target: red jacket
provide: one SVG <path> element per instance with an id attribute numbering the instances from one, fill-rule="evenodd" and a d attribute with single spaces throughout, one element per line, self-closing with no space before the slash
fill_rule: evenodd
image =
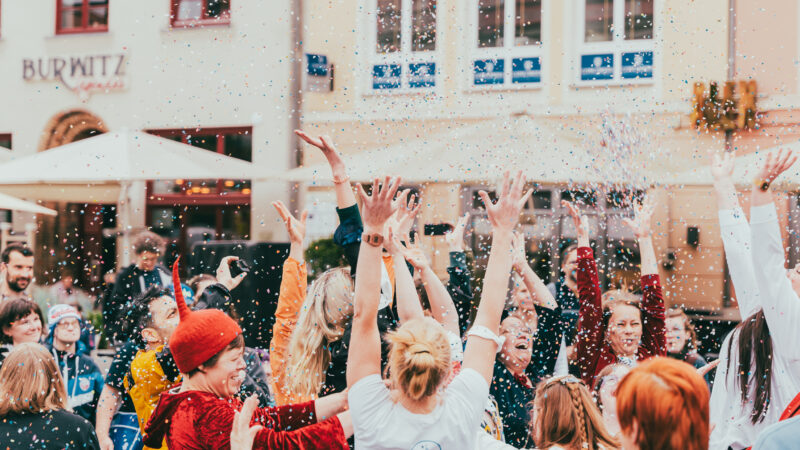
<path id="1" fill-rule="evenodd" d="M 606 339 L 606 328 L 603 318 L 600 283 L 598 278 L 596 265 L 591 248 L 581 246 L 578 250 L 578 260 L 577 281 L 580 304 L 577 336 L 575 343 L 575 351 L 582 378 L 587 386 L 592 386 L 595 376 L 605 367 L 618 361 Z M 642 360 L 655 356 L 666 356 L 665 320 L 663 296 L 658 274 L 641 276 L 643 295 L 642 301 L 643 331 L 641 342 L 637 352 L 637 359 Z"/>
<path id="2" fill-rule="evenodd" d="M 222 399 L 213 394 L 199 391 L 178 392 L 174 390 L 164 392 L 146 427 L 144 442 L 146 446 L 159 448 L 164 438 L 169 449 L 230 449 L 230 436 L 235 411 L 241 410 L 242 404 L 238 399 Z M 252 423 L 265 426 L 256 436 L 253 449 L 349 449 L 339 418 L 333 417 L 316 424 L 314 401 L 272 408 L 260 408 L 255 411 Z"/>

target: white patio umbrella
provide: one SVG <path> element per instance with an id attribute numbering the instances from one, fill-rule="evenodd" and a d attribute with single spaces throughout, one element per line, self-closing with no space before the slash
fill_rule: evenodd
<path id="1" fill-rule="evenodd" d="M 68 191 L 86 192 L 88 187 L 99 185 L 109 192 L 119 191 L 120 223 L 124 231 L 128 231 L 130 222 L 129 189 L 133 181 L 185 179 L 269 179 L 270 174 L 248 162 L 142 132 L 125 130 L 110 132 L 9 161 L 0 165 L 0 184 L 6 192 L 16 186 L 27 188 L 35 185 L 30 194 L 40 199 L 72 197 Z M 129 233 L 123 232 L 123 246 L 128 247 Z"/>
<path id="2" fill-rule="evenodd" d="M 800 156 L 800 142 L 795 144 L 778 146 L 741 156 L 735 158 L 735 165 L 733 177 L 734 183 L 741 186 L 751 185 L 758 174 L 768 154 L 777 152 L 781 149 L 791 149 Z M 702 186 L 714 184 L 710 166 L 711 162 L 709 157 L 708 160 L 702 162 L 695 167 L 676 173 L 669 180 L 669 184 L 675 185 Z M 777 180 L 778 185 L 800 185 L 800 163 L 797 163 Z"/>
<path id="3" fill-rule="evenodd" d="M 401 177 L 407 182 L 475 183 L 498 180 L 504 171 L 523 170 L 528 179 L 541 183 L 563 184 L 580 183 L 626 183 L 630 181 L 630 175 L 618 170 L 611 170 L 601 154 L 587 148 L 584 136 L 560 129 L 556 125 L 524 115 L 489 120 L 387 147 L 344 156 L 348 174 L 353 181 L 368 182 L 388 174 Z M 281 178 L 315 184 L 329 182 L 331 174 L 327 164 L 322 163 L 297 168 L 286 172 Z"/>
<path id="4" fill-rule="evenodd" d="M 34 203 L 25 201 L 23 200 L 6 194 L 0 193 L 0 210 L 7 210 L 33 213 L 53 216 L 57 215 L 57 212 L 53 210 Z"/>

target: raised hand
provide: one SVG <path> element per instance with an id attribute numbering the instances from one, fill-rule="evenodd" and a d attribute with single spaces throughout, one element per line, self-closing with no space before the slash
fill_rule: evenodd
<path id="1" fill-rule="evenodd" d="M 759 174 L 759 178 L 762 183 L 770 184 L 781 174 L 790 168 L 797 160 L 797 156 L 790 150 L 780 149 L 776 156 L 774 152 L 769 153 L 765 162 Z"/>
<path id="2" fill-rule="evenodd" d="M 407 241 L 417 215 L 421 206 L 421 199 L 417 199 L 417 197 L 412 194 L 405 205 L 401 205 L 400 209 L 398 209 L 396 216 L 398 220 L 398 233 Z"/>
<path id="3" fill-rule="evenodd" d="M 467 223 L 469 217 L 469 213 L 466 213 L 459 218 L 452 230 L 445 235 L 445 239 L 451 252 L 463 252 L 464 244 L 464 235 Z"/>
<path id="4" fill-rule="evenodd" d="M 254 412 L 258 404 L 258 398 L 254 395 L 252 395 L 244 401 L 241 411 L 235 412 L 233 422 L 230 438 L 230 444 L 231 450 L 248 450 L 252 449 L 255 437 L 263 427 L 259 425 L 250 426 Z"/>
<path id="5" fill-rule="evenodd" d="M 239 258 L 235 256 L 227 256 L 222 259 L 216 271 L 216 276 L 218 283 L 222 284 L 230 291 L 236 288 L 243 280 L 247 276 L 247 272 L 243 272 L 233 278 L 230 269 L 230 264 L 235 261 L 239 260 Z"/>
<path id="6" fill-rule="evenodd" d="M 575 228 L 577 232 L 578 242 L 578 246 L 589 246 L 589 223 L 588 219 L 585 215 L 581 215 L 577 208 L 572 203 L 562 199 L 561 206 L 567 208 L 569 214 L 572 219 Z"/>
<path id="7" fill-rule="evenodd" d="M 410 243 L 403 253 L 405 258 L 414 268 L 416 270 L 421 272 L 429 266 L 429 262 L 423 250 L 418 246 L 420 245 L 416 242 Z"/>
<path id="8" fill-rule="evenodd" d="M 520 170 L 515 177 L 511 177 L 509 172 L 505 172 L 502 187 L 499 193 L 497 202 L 493 204 L 487 192 L 482 190 L 478 192 L 486 209 L 488 218 L 492 226 L 493 232 L 506 232 L 510 233 L 518 223 L 520 214 L 528 198 L 532 194 L 532 190 L 522 193 L 526 182 L 525 177 Z"/>
<path id="9" fill-rule="evenodd" d="M 712 175 L 715 181 L 727 180 L 732 177 L 734 169 L 734 158 L 731 152 L 725 152 L 721 157 L 718 153 L 713 155 L 711 170 Z"/>
<path id="10" fill-rule="evenodd" d="M 382 185 L 379 185 L 379 178 L 375 179 L 373 184 L 372 195 L 368 195 L 361 184 L 357 185 L 358 194 L 361 198 L 363 203 L 363 209 L 362 213 L 365 233 L 383 233 L 385 222 L 395 214 L 395 209 L 397 205 L 393 200 L 402 180 L 398 177 L 393 180 L 387 175 Z"/>
<path id="11" fill-rule="evenodd" d="M 383 245 L 387 252 L 391 255 L 397 257 L 402 257 L 405 249 L 400 241 L 398 234 L 394 232 L 394 228 L 388 225 L 386 235 L 384 239 Z"/>
<path id="12" fill-rule="evenodd" d="M 307 215 L 308 215 L 307 210 L 303 211 L 299 220 L 292 215 L 284 204 L 280 201 L 276 201 L 271 204 L 273 205 L 284 222 L 292 243 L 302 243 L 304 239 L 306 227 Z"/>
<path id="13" fill-rule="evenodd" d="M 645 202 L 634 204 L 634 219 L 627 218 L 623 219 L 623 223 L 631 229 L 637 239 L 649 238 L 651 235 L 651 223 L 654 210 L 653 202 L 649 198 L 644 201 Z"/>
<path id="14" fill-rule="evenodd" d="M 331 168 L 334 182 L 345 182 L 347 177 L 346 167 L 335 147 L 330 137 L 326 135 L 321 136 L 317 138 L 313 138 L 303 131 L 301 130 L 294 130 L 295 134 L 309 144 L 314 146 L 321 150 L 326 158 Z"/>

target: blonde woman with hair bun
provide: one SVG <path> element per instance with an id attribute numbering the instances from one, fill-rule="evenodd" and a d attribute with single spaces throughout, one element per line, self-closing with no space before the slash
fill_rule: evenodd
<path id="1" fill-rule="evenodd" d="M 483 294 L 467 341 L 462 369 L 448 385 L 447 378 L 450 368 L 450 347 L 444 328 L 433 319 L 415 318 L 405 321 L 402 317 L 415 317 L 420 304 L 402 300 L 415 289 L 400 278 L 411 275 L 397 271 L 397 305 L 402 324 L 395 332 L 389 334 L 390 355 L 387 369 L 390 381 L 389 388 L 381 377 L 381 339 L 376 319 L 380 301 L 380 265 L 382 248 L 393 245 L 389 229 L 389 239 L 384 240 L 384 230 L 387 220 L 395 214 L 398 205 L 393 201 L 401 180 L 385 177 L 381 187 L 376 179 L 370 196 L 359 186 L 358 192 L 363 201 L 364 234 L 361 243 L 355 287 L 355 302 L 347 369 L 348 399 L 354 427 L 355 448 L 384 449 L 475 448 L 492 377 L 495 355 L 503 341 L 498 335 L 511 266 L 512 233 L 530 191 L 523 193 L 525 180 L 521 173 L 512 178 L 506 172 L 496 204 L 492 202 L 485 191 L 480 191 L 493 232 L 492 245 L 484 281 Z"/>

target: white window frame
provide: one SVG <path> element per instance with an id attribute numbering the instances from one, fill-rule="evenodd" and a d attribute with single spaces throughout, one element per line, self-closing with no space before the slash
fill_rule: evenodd
<path id="1" fill-rule="evenodd" d="M 441 26 L 444 9 L 441 4 L 443 0 L 437 0 L 436 17 L 436 38 L 435 51 L 412 51 L 412 26 L 413 0 L 401 0 L 401 51 L 389 53 L 380 53 L 376 52 L 377 44 L 377 22 L 378 0 L 368 0 L 369 15 L 368 65 L 365 69 L 367 81 L 367 93 L 384 95 L 389 94 L 429 93 L 440 91 L 442 82 L 442 45 Z M 396 64 L 401 66 L 401 80 L 400 87 L 389 89 L 373 89 L 373 70 L 375 65 Z M 428 87 L 409 87 L 410 65 L 419 63 L 435 63 L 434 86 Z"/>
<path id="2" fill-rule="evenodd" d="M 579 21 L 576 27 L 574 65 L 573 84 L 577 86 L 617 85 L 655 85 L 658 70 L 655 33 L 658 28 L 656 22 L 659 0 L 654 0 L 653 8 L 654 12 L 653 23 L 653 37 L 649 39 L 624 40 L 625 26 L 625 6 L 626 0 L 614 0 L 612 37 L 612 41 L 598 42 L 585 42 L 586 12 L 586 0 L 574 0 L 576 12 L 573 16 Z M 613 54 L 613 78 L 609 80 L 581 80 L 581 60 L 583 55 L 600 54 L 609 54 Z M 633 52 L 653 52 L 653 69 L 651 78 L 622 78 L 622 54 Z"/>
<path id="3" fill-rule="evenodd" d="M 469 28 L 467 48 L 471 50 L 467 63 L 467 68 L 462 72 L 466 75 L 465 85 L 472 91 L 497 90 L 506 90 L 510 89 L 519 90 L 540 89 L 545 81 L 544 45 L 549 27 L 547 23 L 547 13 L 550 0 L 542 0 L 541 9 L 542 7 L 541 43 L 527 46 L 515 46 L 514 41 L 516 22 L 516 0 L 505 0 L 504 23 L 504 41 L 502 47 L 479 47 L 479 0 L 470 0 L 469 5 Z M 487 59 L 504 60 L 504 82 L 497 84 L 475 84 L 474 62 L 478 60 L 485 60 Z M 540 82 L 513 83 L 512 78 L 513 58 L 539 57 L 540 66 Z"/>

